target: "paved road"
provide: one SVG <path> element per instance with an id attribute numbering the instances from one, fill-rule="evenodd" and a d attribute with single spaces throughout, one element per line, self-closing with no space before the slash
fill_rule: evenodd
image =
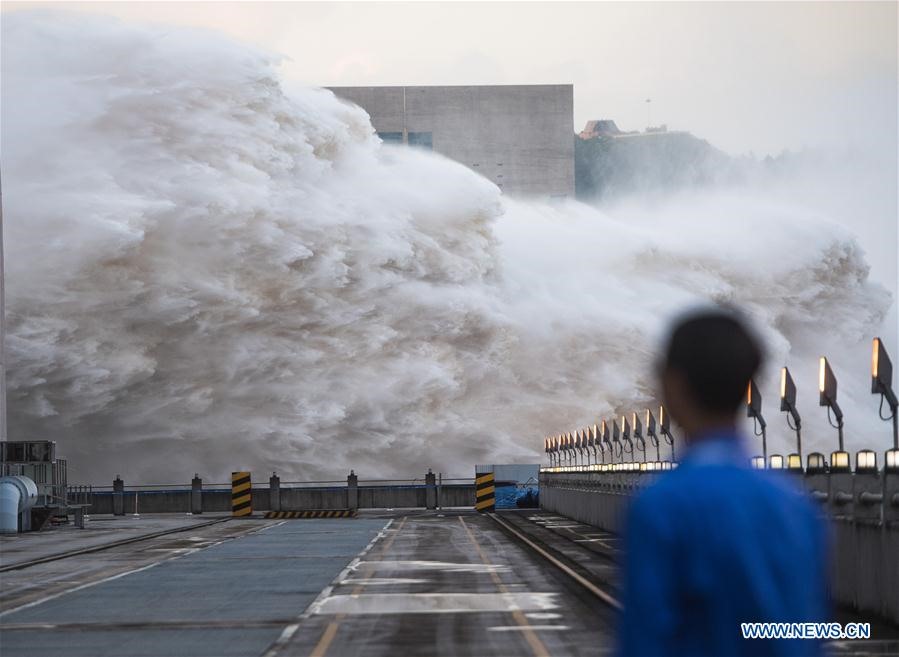
<path id="1" fill-rule="evenodd" d="M 3 657 L 103 657 L 108 656 L 149 657 L 165 656 L 216 657 L 260 655 L 358 553 L 376 537 L 389 520 L 375 518 L 354 520 L 232 521 L 162 538 L 2 574 L 2 587 L 5 611 L 0 615 Z"/>
<path id="2" fill-rule="evenodd" d="M 301 656 L 323 657 L 434 656 L 530 656 L 603 655 L 611 648 L 612 611 L 597 601 L 572 587 L 567 579 L 505 536 L 489 518 L 470 512 L 438 514 L 400 515 L 366 554 L 353 561 L 331 589 L 325 591 L 269 652 L 266 657 Z"/>
<path id="3" fill-rule="evenodd" d="M 5 573 L 0 588 L 0 653 L 5 657 L 140 657 L 323 656 L 430 655 L 529 656 L 600 655 L 609 648 L 610 611 L 506 537 L 490 519 L 471 512 L 441 513 L 414 511 L 342 520 L 232 521 Z"/>

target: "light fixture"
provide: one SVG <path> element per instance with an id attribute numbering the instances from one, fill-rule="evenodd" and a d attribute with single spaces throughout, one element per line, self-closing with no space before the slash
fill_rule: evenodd
<path id="1" fill-rule="evenodd" d="M 828 407 L 828 419 L 830 419 L 830 413 L 832 410 L 837 423 L 837 425 L 831 425 L 838 429 L 838 442 L 839 448 L 838 452 L 844 453 L 843 440 L 843 414 L 837 403 L 837 381 L 829 364 L 825 357 L 821 357 L 819 361 L 819 405 Z M 848 466 L 848 454 L 847 456 L 847 468 Z M 833 468 L 833 459 L 831 464 Z"/>
<path id="2" fill-rule="evenodd" d="M 765 469 L 765 458 L 761 456 L 755 456 L 751 458 L 751 464 L 752 468 L 757 469 Z"/>
<path id="3" fill-rule="evenodd" d="M 892 366 L 891 361 L 880 338 L 874 338 L 872 353 L 872 394 L 881 394 L 881 403 L 880 418 L 886 420 L 892 419 L 893 437 L 893 449 L 899 449 L 899 411 L 899 401 L 892 387 Z M 887 402 L 891 410 L 891 416 L 886 418 L 883 416 L 882 409 L 883 401 Z"/>
<path id="4" fill-rule="evenodd" d="M 766 423 L 762 414 L 762 400 L 755 383 L 751 378 L 747 385 L 747 417 L 753 418 L 754 422 L 754 435 L 762 437 L 762 462 L 767 462 Z"/>
<path id="5" fill-rule="evenodd" d="M 865 449 L 857 452 L 856 455 L 856 465 L 855 470 L 856 474 L 877 474 L 877 464 L 876 453 L 872 450 Z"/>
<path id="6" fill-rule="evenodd" d="M 778 454 L 774 454 L 769 457 L 769 461 L 768 461 L 770 469 L 784 469 L 784 457 Z"/>
<path id="7" fill-rule="evenodd" d="M 899 473 L 899 449 L 893 448 L 885 452 L 885 459 L 884 472 Z"/>
<path id="8" fill-rule="evenodd" d="M 793 453 L 788 455 L 787 460 L 787 469 L 791 471 L 795 471 L 802 472 L 802 464 L 801 455 Z"/>
<path id="9" fill-rule="evenodd" d="M 797 449 L 796 454 L 801 465 L 802 448 L 801 447 L 801 419 L 796 406 L 796 387 L 789 371 L 788 367 L 782 367 L 781 372 L 780 399 L 780 411 L 788 413 L 787 418 L 787 424 L 796 433 L 796 445 Z"/>
<path id="10" fill-rule="evenodd" d="M 818 474 L 827 472 L 827 467 L 824 454 L 817 452 L 813 452 L 807 455 L 807 461 L 806 474 Z"/>
<path id="11" fill-rule="evenodd" d="M 831 452 L 831 472 L 850 472 L 850 456 L 848 452 L 842 450 Z"/>

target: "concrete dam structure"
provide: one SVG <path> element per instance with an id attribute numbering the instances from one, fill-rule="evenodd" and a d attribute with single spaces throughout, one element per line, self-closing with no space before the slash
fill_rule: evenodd
<path id="1" fill-rule="evenodd" d="M 384 142 L 430 149 L 465 165 L 491 181 L 506 193 L 527 196 L 572 198 L 574 194 L 573 84 L 552 85 L 333 87 L 329 87 L 337 96 L 362 107 L 370 115 L 373 126 Z"/>

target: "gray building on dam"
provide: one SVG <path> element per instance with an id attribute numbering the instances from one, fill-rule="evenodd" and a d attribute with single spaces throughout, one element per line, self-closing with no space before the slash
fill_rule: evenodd
<path id="1" fill-rule="evenodd" d="M 573 84 L 562 85 L 329 87 L 336 95 L 365 109 L 371 117 L 374 128 L 385 143 L 394 143 L 431 149 L 463 164 L 492 181 L 507 194 L 546 197 L 573 197 L 575 189 L 573 106 Z"/>

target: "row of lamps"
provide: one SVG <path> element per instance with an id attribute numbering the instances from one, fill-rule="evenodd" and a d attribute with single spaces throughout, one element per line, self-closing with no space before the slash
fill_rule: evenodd
<path id="1" fill-rule="evenodd" d="M 646 409 L 643 424 L 637 412 L 621 416 L 620 421 L 602 421 L 586 428 L 544 438 L 544 450 L 550 459 L 550 471 L 607 471 L 640 472 L 666 470 L 676 467 L 673 436 L 665 406 L 659 406 L 659 424 L 650 409 Z M 797 388 L 788 368 L 782 367 L 780 383 L 780 410 L 786 413 L 787 424 L 796 434 L 796 451 L 785 458 L 779 454 L 767 455 L 767 424 L 762 413 L 762 398 L 754 380 L 749 381 L 746 394 L 747 416 L 753 419 L 756 435 L 762 438 L 762 455 L 751 457 L 752 467 L 802 471 L 801 418 L 796 406 Z M 829 423 L 838 431 L 838 449 L 830 454 L 829 467 L 824 454 L 817 452 L 808 453 L 806 471 L 810 474 L 825 472 L 850 472 L 850 455 L 844 450 L 843 427 L 843 414 L 837 402 L 837 380 L 826 357 L 819 358 L 819 405 L 827 408 Z M 880 418 L 892 422 L 893 446 L 885 452 L 885 470 L 899 473 L 899 402 L 892 386 L 892 363 L 880 338 L 874 338 L 871 357 L 872 393 L 881 395 Z M 877 454 L 868 448 L 856 452 L 856 472 L 877 472 Z M 670 447 L 670 461 L 661 460 L 659 434 Z M 647 460 L 647 437 L 655 448 L 655 461 Z M 890 407 L 891 415 L 883 416 L 884 403 Z M 636 452 L 643 454 L 639 461 Z"/>

